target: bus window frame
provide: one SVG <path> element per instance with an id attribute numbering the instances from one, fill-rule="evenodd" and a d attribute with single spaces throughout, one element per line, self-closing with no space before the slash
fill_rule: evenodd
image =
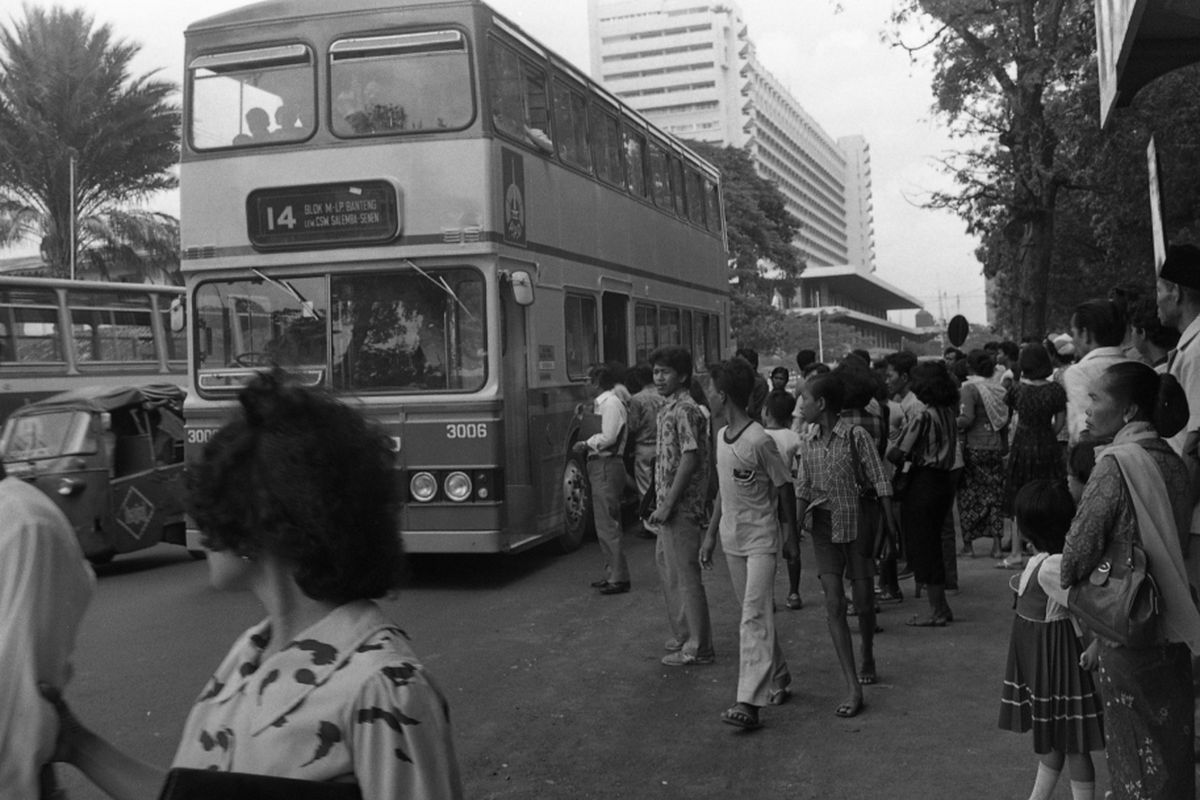
<path id="1" fill-rule="evenodd" d="M 486 36 L 487 46 L 486 52 L 481 53 L 477 62 L 488 70 L 487 109 L 481 109 L 487 121 L 487 127 L 492 133 L 548 159 L 557 160 L 557 146 L 555 142 L 553 126 L 552 85 L 553 73 L 544 57 L 530 52 L 515 40 L 502 35 L 493 28 Z M 545 150 L 528 135 L 519 136 L 496 123 L 497 110 L 493 107 L 491 77 L 500 71 L 492 69 L 492 47 L 505 48 L 517 58 L 522 90 L 522 112 L 527 116 L 525 85 L 525 66 L 539 70 L 544 80 L 547 119 L 545 128 L 541 129 L 550 144 L 550 150 Z M 532 122 L 532 118 L 522 121 L 523 128 L 525 121 Z"/>
<path id="2" fill-rule="evenodd" d="M 591 99 L 587 87 L 569 79 L 566 73 L 558 70 L 551 70 L 549 82 L 550 88 L 549 94 L 552 123 L 554 128 L 553 139 L 555 147 L 555 156 L 562 165 L 591 176 L 595 175 L 594 168 L 594 160 L 591 148 L 590 117 Z M 568 158 L 564 153 L 567 143 L 563 131 L 559 130 L 558 106 L 559 90 L 560 86 L 565 91 L 569 102 L 576 97 L 581 97 L 583 101 L 582 123 L 584 127 L 582 142 L 584 155 L 588 163 L 582 164 Z M 574 124 L 573 106 L 567 109 Z"/>
<path id="3" fill-rule="evenodd" d="M 308 143 L 317 134 L 322 116 L 320 105 L 318 49 L 310 40 L 292 39 L 267 41 L 241 50 L 210 49 L 196 54 L 190 63 L 184 66 L 184 75 L 183 138 L 192 153 L 224 153 L 230 151 L 252 152 L 260 149 Z M 194 110 L 195 97 L 193 72 L 194 66 L 198 61 L 218 55 L 265 50 L 290 45 L 304 46 L 310 56 L 313 120 L 308 134 L 302 138 L 270 141 L 246 145 L 230 143 L 226 145 L 201 148 L 196 145 L 193 135 L 195 114 Z"/>
<path id="4" fill-rule="evenodd" d="M 591 152 L 593 175 L 605 185 L 628 194 L 632 197 L 637 197 L 625 186 L 625 166 L 622 119 L 619 108 L 604 101 L 594 93 L 591 93 L 588 109 L 589 121 L 589 148 Z M 597 164 L 608 161 L 598 150 L 597 142 L 594 136 L 597 127 L 594 123 L 597 116 L 603 117 L 605 121 L 611 121 L 615 126 L 616 175 L 609 177 L 601 174 Z"/>
<path id="5" fill-rule="evenodd" d="M 427 24 L 367 30 L 358 32 L 350 31 L 338 35 L 336 39 L 330 41 L 324 53 L 325 59 L 326 102 L 324 110 L 327 130 L 338 141 L 350 142 L 396 136 L 408 137 L 423 136 L 437 136 L 469 130 L 480 116 L 481 98 L 476 79 L 479 63 L 468 28 L 460 23 L 447 22 L 443 24 Z M 349 136 L 336 133 L 333 123 L 334 107 L 333 82 L 333 46 L 339 42 L 357 39 L 375 39 L 448 30 L 454 30 L 462 36 L 471 96 L 471 111 L 465 124 L 460 126 L 404 131 L 390 130 Z"/>
<path id="6" fill-rule="evenodd" d="M 587 381 L 590 368 L 598 362 L 601 356 L 600 345 L 600 327 L 598 318 L 600 303 L 595 293 L 584 289 L 574 288 L 564 288 L 563 307 L 563 354 L 564 370 L 568 380 L 574 382 Z M 592 359 L 585 358 L 581 366 L 581 372 L 573 372 L 574 367 L 568 345 L 568 323 L 572 318 L 569 314 L 569 305 L 572 300 L 579 301 L 583 305 L 590 304 L 591 309 L 589 333 L 591 337 Z M 587 322 L 586 315 L 580 314 L 579 319 Z"/>

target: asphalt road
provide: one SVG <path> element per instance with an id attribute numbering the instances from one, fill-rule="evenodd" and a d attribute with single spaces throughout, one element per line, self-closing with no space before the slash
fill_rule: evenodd
<path id="1" fill-rule="evenodd" d="M 883 609 L 876 649 L 881 683 L 866 690 L 866 710 L 854 720 L 837 719 L 832 712 L 845 693 L 824 621 L 815 575 L 805 573 L 802 589 L 806 607 L 794 612 L 782 608 L 786 579 L 778 576 L 779 622 L 796 692 L 790 705 L 763 710 L 764 728 L 747 734 L 719 722 L 718 714 L 733 701 L 736 683 L 738 613 L 722 558 L 706 579 L 716 636 L 716 665 L 673 669 L 659 664 L 668 632 L 653 566 L 653 542 L 627 536 L 634 589 L 628 594 L 602 598 L 586 585 L 600 574 L 600 552 L 594 540 L 568 557 L 536 552 L 510 557 L 425 557 L 414 561 L 412 581 L 386 608 L 408 634 L 450 698 L 466 794 L 472 798 L 888 798 L 1026 798 L 1037 768 L 1030 738 L 995 728 L 1011 617 L 1010 573 L 993 569 L 990 558 L 959 559 L 961 595 L 950 598 L 957 620 L 945 629 L 908 629 L 903 622 L 926 605 L 911 598 Z M 236 635 L 261 616 L 251 595 L 219 593 L 208 587 L 206 566 L 174 547 L 162 546 L 103 566 L 76 655 L 76 675 L 66 694 L 82 718 L 119 745 L 155 763 L 169 763 L 189 705 Z M 74 800 L 97 800 L 103 796 L 67 767 L 61 772 Z M 1102 755 L 1097 761 L 1099 787 L 1107 785 Z M 1054 797 L 1070 797 L 1065 777 Z"/>

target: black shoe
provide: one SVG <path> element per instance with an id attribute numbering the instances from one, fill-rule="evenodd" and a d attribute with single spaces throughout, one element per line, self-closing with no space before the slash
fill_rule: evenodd
<path id="1" fill-rule="evenodd" d="M 609 582 L 606 578 L 591 582 L 590 585 L 593 588 L 602 588 L 608 585 Z"/>
<path id="2" fill-rule="evenodd" d="M 606 582 L 603 586 L 599 588 L 600 595 L 612 595 L 630 592 L 631 586 L 631 582 Z"/>

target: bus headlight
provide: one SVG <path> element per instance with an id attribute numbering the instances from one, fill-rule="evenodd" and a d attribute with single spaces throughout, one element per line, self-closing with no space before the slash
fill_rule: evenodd
<path id="1" fill-rule="evenodd" d="M 413 475 L 410 481 L 410 493 L 413 499 L 419 502 L 428 502 L 434 498 L 437 492 L 438 485 L 436 479 L 432 473 L 423 471 Z"/>
<path id="2" fill-rule="evenodd" d="M 460 502 L 464 501 L 470 497 L 472 490 L 472 483 L 467 474 L 461 471 L 455 471 L 446 476 L 443 487 L 447 498 L 455 502 Z"/>

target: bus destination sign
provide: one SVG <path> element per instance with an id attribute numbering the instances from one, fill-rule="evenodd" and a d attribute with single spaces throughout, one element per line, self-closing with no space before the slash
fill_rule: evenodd
<path id="1" fill-rule="evenodd" d="M 399 206 L 396 189 L 385 180 L 364 181 L 261 189 L 250 192 L 246 206 L 249 240 L 256 249 L 287 249 L 388 243 L 400 232 Z"/>

